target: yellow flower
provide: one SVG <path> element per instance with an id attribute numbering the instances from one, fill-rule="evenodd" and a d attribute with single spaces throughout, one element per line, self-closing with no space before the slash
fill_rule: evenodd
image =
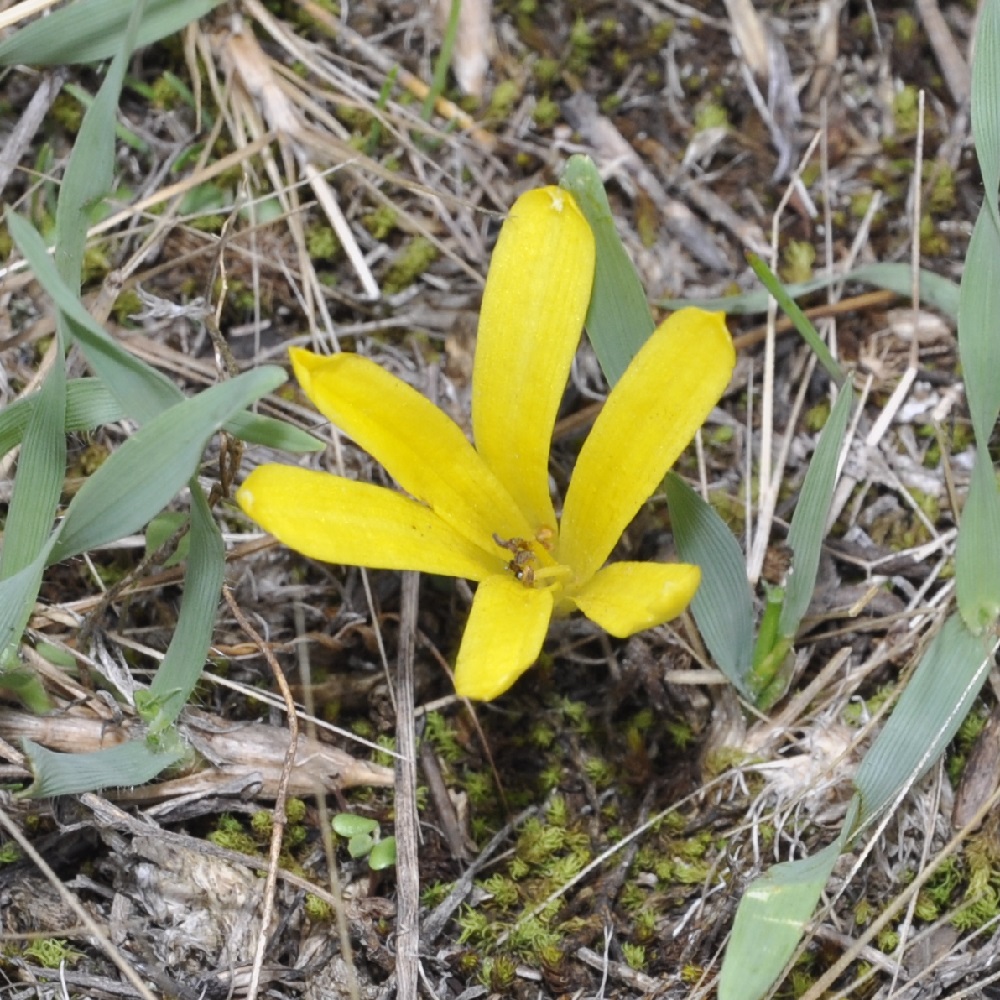
<path id="1" fill-rule="evenodd" d="M 465 577 L 479 583 L 457 659 L 455 682 L 459 695 L 485 700 L 500 696 L 538 657 L 552 616 L 578 609 L 615 637 L 624 637 L 674 618 L 689 604 L 700 580 L 697 566 L 630 562 L 605 563 L 618 538 L 702 424 L 728 384 L 736 356 L 722 317 L 693 308 L 675 312 L 655 331 L 614 388 L 581 450 L 558 518 L 549 491 L 548 459 L 553 427 L 589 303 L 595 260 L 594 236 L 570 193 L 551 187 L 528 192 L 517 200 L 502 230 L 489 269 L 479 327 L 472 384 L 473 446 L 454 422 L 418 392 L 368 359 L 347 353 L 326 358 L 298 348 L 290 352 L 296 377 L 319 410 L 381 463 L 407 494 L 325 473 L 280 465 L 259 466 L 236 494 L 243 511 L 286 545 L 319 561 Z"/>

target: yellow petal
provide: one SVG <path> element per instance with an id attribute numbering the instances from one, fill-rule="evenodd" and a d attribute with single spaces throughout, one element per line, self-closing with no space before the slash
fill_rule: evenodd
<path id="1" fill-rule="evenodd" d="M 613 636 L 623 638 L 673 619 L 685 609 L 693 597 L 700 581 L 700 572 L 697 566 L 681 564 L 618 562 L 609 565 L 597 572 L 580 591 L 572 595 L 572 600 L 585 615 Z"/>
<path id="2" fill-rule="evenodd" d="M 530 537 L 534 532 L 516 504 L 455 423 L 423 395 L 370 360 L 348 353 L 326 358 L 301 349 L 291 349 L 290 354 L 298 381 L 319 410 L 381 463 L 405 491 L 431 508 L 441 519 L 482 548 L 502 554 L 491 539 L 494 531 L 504 538 Z"/>
<path id="3" fill-rule="evenodd" d="M 548 461 L 554 423 L 587 312 L 594 274 L 595 248 L 593 233 L 571 195 L 555 186 L 529 191 L 516 201 L 502 229 L 489 268 L 480 317 L 473 378 L 472 417 L 475 446 L 535 526 L 556 526 L 549 490 Z"/>
<path id="4" fill-rule="evenodd" d="M 537 659 L 546 635 L 552 611 L 552 595 L 550 590 L 525 587 L 507 574 L 488 577 L 478 587 L 458 655 L 455 674 L 456 691 L 461 696 L 479 700 L 492 700 L 507 690 Z"/>
<path id="5" fill-rule="evenodd" d="M 650 336 L 613 389 L 582 448 L 566 495 L 560 533 L 559 560 L 572 567 L 578 579 L 584 581 L 602 565 L 625 528 L 655 489 L 717 403 L 729 381 L 736 361 L 733 346 L 722 315 L 687 307 L 674 313 Z"/>
<path id="6" fill-rule="evenodd" d="M 264 465 L 253 471 L 236 494 L 237 502 L 254 521 L 289 547 L 312 558 L 326 562 L 387 569 L 412 570 L 479 580 L 503 570 L 504 560 L 477 547 L 424 506 L 391 490 L 315 471 L 280 465 Z"/>

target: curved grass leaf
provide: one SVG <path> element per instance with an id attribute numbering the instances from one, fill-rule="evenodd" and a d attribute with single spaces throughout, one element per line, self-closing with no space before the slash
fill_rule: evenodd
<path id="1" fill-rule="evenodd" d="M 593 231 L 596 242 L 596 259 L 594 283 L 586 321 L 587 333 L 609 385 L 613 386 L 627 367 L 632 358 L 654 330 L 654 324 L 643 288 L 617 232 L 602 181 L 595 165 L 589 157 L 574 154 L 569 160 L 559 185 L 572 193 Z"/>
<path id="2" fill-rule="evenodd" d="M 196 480 L 191 480 L 191 533 L 188 559 L 179 614 L 172 639 L 147 694 L 157 705 L 156 718 L 144 718 L 154 735 L 176 719 L 201 676 L 210 645 L 225 572 L 225 549 L 219 530 L 202 490 Z"/>
<path id="3" fill-rule="evenodd" d="M 819 438 L 815 452 L 810 461 L 789 529 L 788 544 L 792 551 L 792 560 L 785 584 L 785 594 L 778 629 L 781 637 L 790 639 L 795 636 L 813 595 L 823 542 L 827 530 L 836 479 L 837 466 L 853 404 L 853 390 L 849 382 L 845 382 Z"/>
<path id="4" fill-rule="evenodd" d="M 700 566 L 702 574 L 701 583 L 691 603 L 692 613 L 713 660 L 727 678 L 747 700 L 754 701 L 750 683 L 753 647 L 753 605 L 742 549 L 726 524 L 713 508 L 708 504 L 675 473 L 670 472 L 664 484 L 670 511 L 672 528 L 679 555 L 684 561 Z"/>
<path id="5" fill-rule="evenodd" d="M 28 739 L 23 739 L 23 746 L 34 776 L 34 782 L 23 798 L 42 798 L 81 793 L 106 788 L 144 784 L 183 758 L 186 752 L 184 746 L 173 746 L 168 749 L 155 748 L 143 741 L 132 741 L 97 751 L 77 754 L 57 753 L 41 746 Z"/>
<path id="6" fill-rule="evenodd" d="M 197 469 L 207 440 L 236 412 L 285 381 L 285 372 L 275 367 L 264 367 L 244 374 L 228 382 L 217 385 L 159 414 L 116 450 L 84 484 L 68 508 L 49 560 L 50 564 L 107 543 L 141 528 L 172 499 Z"/>
<path id="7" fill-rule="evenodd" d="M 37 20 L 0 42 L 0 65 L 69 65 L 99 61 L 113 57 L 120 48 L 133 4 L 120 0 L 75 0 L 46 17 Z M 173 33 L 210 12 L 222 0 L 148 0 L 147 9 L 137 33 L 135 47 L 142 47 Z"/>
<path id="8" fill-rule="evenodd" d="M 741 899 L 722 966 L 718 994 L 719 1000 L 744 1000 L 762 997 L 770 988 L 795 951 L 807 923 L 811 917 L 844 845 L 842 837 L 811 857 L 775 865 L 748 887 Z"/>
<path id="9" fill-rule="evenodd" d="M 124 414 L 104 385 L 94 378 L 70 379 L 66 385 L 65 431 L 89 430 L 106 423 L 120 419 Z M 0 458 L 21 443 L 38 398 L 36 393 L 15 402 L 0 410 Z"/>
<path id="10" fill-rule="evenodd" d="M 827 276 L 785 286 L 784 291 L 795 299 L 844 281 L 870 284 L 909 298 L 912 285 L 912 270 L 908 264 L 878 263 L 863 265 L 841 275 Z M 674 310 L 687 306 L 696 306 L 711 310 L 723 310 L 730 314 L 751 315 L 765 313 L 768 307 L 768 292 L 757 290 L 748 293 L 716 299 L 671 299 L 656 303 L 662 308 Z M 953 319 L 959 314 L 959 287 L 953 281 L 922 268 L 919 273 L 918 299 L 924 304 L 932 306 Z"/>

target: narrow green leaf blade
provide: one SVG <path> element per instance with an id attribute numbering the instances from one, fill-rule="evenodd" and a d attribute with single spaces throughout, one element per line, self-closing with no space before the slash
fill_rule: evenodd
<path id="1" fill-rule="evenodd" d="M 66 380 L 61 338 L 57 335 L 55 359 L 41 387 L 35 395 L 31 415 L 26 429 L 5 524 L 2 549 L 0 553 L 0 578 L 10 577 L 35 561 L 51 533 L 60 497 L 66 465 L 65 418 L 66 397 L 65 386 Z"/>
<path id="2" fill-rule="evenodd" d="M 832 379 L 840 386 L 846 379 L 846 374 L 834 358 L 806 315 L 760 257 L 752 253 L 747 255 L 748 262 L 757 276 L 776 300 Z"/>
<path id="3" fill-rule="evenodd" d="M 979 441 L 986 444 L 1000 411 L 1000 335 L 996 321 L 1000 313 L 1000 232 L 990 212 L 984 207 L 979 213 L 969 245 L 961 283 L 959 318 L 959 351 L 972 423 Z"/>
<path id="4" fill-rule="evenodd" d="M 783 286 L 786 293 L 795 299 L 844 281 L 869 284 L 909 298 L 912 287 L 912 269 L 908 264 L 875 263 L 856 267 L 842 275 L 826 276 Z M 749 315 L 765 313 L 768 308 L 769 295 L 767 291 L 757 290 L 747 293 L 715 299 L 671 299 L 656 303 L 662 308 L 674 310 L 687 306 L 696 306 L 711 310 L 723 310 L 728 313 Z M 958 315 L 959 287 L 955 282 L 922 268 L 918 278 L 918 295 L 921 302 L 937 309 L 953 319 Z"/>
<path id="5" fill-rule="evenodd" d="M 224 543 L 202 490 L 194 478 L 191 482 L 191 541 L 178 620 L 166 654 L 158 669 L 148 693 L 160 707 L 156 730 L 176 719 L 201 676 L 211 642 L 225 571 L 225 554 Z"/>
<path id="6" fill-rule="evenodd" d="M 51 535 L 33 562 L 7 578 L 0 580 L 0 654 L 19 638 L 29 618 L 40 588 L 47 556 L 53 542 Z"/>
<path id="7" fill-rule="evenodd" d="M 608 383 L 613 386 L 625 370 L 635 354 L 653 332 L 654 325 L 644 290 L 618 234 L 600 175 L 590 157 L 574 154 L 568 162 L 559 186 L 573 194 L 592 229 L 596 240 L 596 260 L 594 284 L 586 321 L 586 329 Z"/>
<path id="8" fill-rule="evenodd" d="M 285 373 L 276 367 L 264 367 L 244 374 L 228 382 L 217 385 L 160 414 L 134 434 L 87 480 L 67 509 L 58 540 L 49 558 L 49 562 L 56 562 L 121 537 L 140 528 L 165 506 L 197 469 L 203 450 L 209 439 L 236 412 L 285 381 Z"/>
<path id="9" fill-rule="evenodd" d="M 257 414 L 243 412 L 236 415 L 226 423 L 225 429 L 236 437 L 249 443 L 257 444 L 277 450 L 298 453 L 321 451 L 326 447 L 325 443 L 309 433 L 283 421 Z"/>
<path id="10" fill-rule="evenodd" d="M 139 423 L 144 423 L 184 399 L 183 394 L 167 377 L 145 364 L 115 343 L 90 315 L 68 284 L 62 279 L 49 254 L 43 239 L 28 220 L 8 210 L 7 217 L 8 231 L 41 285 L 67 319 L 67 332 L 79 342 L 91 367 L 118 400 L 123 410 Z"/>
<path id="11" fill-rule="evenodd" d="M 76 0 L 51 14 L 28 25 L 0 43 L 0 65 L 69 65 L 99 61 L 112 57 L 118 51 L 132 5 L 116 0 Z M 139 28 L 135 47 L 142 47 L 173 33 L 214 9 L 223 0 L 149 0 L 147 11 Z"/>
<path id="12" fill-rule="evenodd" d="M 756 1000 L 767 992 L 777 979 L 794 952 L 843 848 L 842 842 L 838 839 L 816 854 L 796 861 L 777 864 L 751 883 L 741 899 L 722 966 L 718 995 L 720 1000 Z"/>
<path id="13" fill-rule="evenodd" d="M 38 799 L 94 791 L 106 788 L 145 784 L 169 767 L 179 762 L 186 755 L 183 746 L 165 750 L 151 748 L 145 741 L 132 741 L 97 751 L 75 754 L 53 752 L 28 739 L 23 739 L 23 746 L 35 780 L 25 797 Z"/>
<path id="14" fill-rule="evenodd" d="M 966 625 L 977 634 L 989 628 L 1000 616 L 1000 494 L 992 460 L 985 446 L 978 445 L 969 490 L 962 512 L 956 548 L 956 596 L 959 610 Z"/>
<path id="15" fill-rule="evenodd" d="M 850 383 L 845 381 L 822 432 L 807 471 L 789 529 L 788 543 L 792 551 L 792 559 L 785 586 L 785 596 L 779 623 L 779 635 L 790 639 L 794 637 L 812 598 L 819 566 L 822 544 L 826 534 L 836 480 L 837 466 L 853 404 L 853 391 Z"/>
<path id="16" fill-rule="evenodd" d="M 753 603 L 742 550 L 730 530 L 712 507 L 708 504 L 675 473 L 670 472 L 664 484 L 670 510 L 672 528 L 679 555 L 684 561 L 701 567 L 702 579 L 691 605 L 692 613 L 715 663 L 742 695 L 752 701 L 748 680 L 752 664 L 753 640 Z"/>
<path id="17" fill-rule="evenodd" d="M 924 654 L 888 720 L 859 767 L 854 781 L 862 800 L 861 823 L 868 823 L 882 813 L 910 783 L 918 780 L 935 762 L 955 733 L 971 707 L 992 666 L 991 642 L 969 630 L 958 615 L 951 615 Z"/>
<path id="18" fill-rule="evenodd" d="M 85 113 L 63 177 L 56 209 L 55 228 L 55 262 L 58 272 L 74 292 L 79 292 L 90 209 L 112 188 L 117 110 L 125 73 L 135 42 L 136 32 L 145 8 L 145 0 L 137 0 L 132 5 L 114 50 L 114 57 L 96 97 Z M 51 31 L 52 27 L 50 23 L 43 21 Z"/>

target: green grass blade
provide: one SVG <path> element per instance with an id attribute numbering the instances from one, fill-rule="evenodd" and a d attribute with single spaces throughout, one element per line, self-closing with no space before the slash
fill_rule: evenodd
<path id="1" fill-rule="evenodd" d="M 74 292 L 79 292 L 82 265 L 91 208 L 112 188 L 117 110 L 126 69 L 135 43 L 136 33 L 143 15 L 146 0 L 138 0 L 131 6 L 130 15 L 113 51 L 115 55 L 96 97 L 85 113 L 61 183 L 55 218 L 55 263 L 60 276 Z M 40 23 L 50 26 L 51 17 Z"/>
<path id="2" fill-rule="evenodd" d="M 275 367 L 263 367 L 213 387 L 165 411 L 145 425 L 115 451 L 84 484 L 67 509 L 56 544 L 48 559 L 53 563 L 107 543 L 142 527 L 171 500 L 197 469 L 207 440 L 235 413 L 285 381 L 285 372 Z"/>
<path id="3" fill-rule="evenodd" d="M 153 748 L 143 741 L 133 741 L 93 752 L 75 754 L 57 753 L 26 739 L 22 742 L 35 780 L 25 797 L 38 799 L 94 791 L 106 788 L 144 784 L 184 757 L 186 752 L 183 746 L 173 746 L 169 749 Z"/>
<path id="4" fill-rule="evenodd" d="M 1000 495 L 992 461 L 986 446 L 977 444 L 975 462 L 960 524 L 956 548 L 956 598 L 961 615 L 969 628 L 978 633 L 988 629 L 1000 616 Z"/>
<path id="5" fill-rule="evenodd" d="M 430 122 L 437 101 L 444 91 L 448 72 L 451 62 L 458 29 L 462 0 L 451 0 L 450 10 L 439 53 L 435 65 L 432 80 L 421 109 L 421 116 L 424 121 Z"/>
<path id="6" fill-rule="evenodd" d="M 840 839 L 813 855 L 793 862 L 777 864 L 751 883 L 743 895 L 734 921 L 732 933 L 722 965 L 718 994 L 719 1000 L 755 1000 L 765 995 L 781 973 L 797 947 L 805 926 L 811 917 L 843 847 Z"/>
<path id="7" fill-rule="evenodd" d="M 277 450 L 295 453 L 306 453 L 324 450 L 326 446 L 324 442 L 309 433 L 283 421 L 253 413 L 244 412 L 235 415 L 226 423 L 225 429 L 236 437 L 249 443 L 257 444 Z"/>
<path id="8" fill-rule="evenodd" d="M 901 790 L 920 778 L 935 762 L 955 733 L 974 701 L 992 666 L 991 640 L 975 635 L 956 614 L 946 621 L 925 652 L 887 722 L 859 767 L 854 781 L 862 800 L 861 823 L 868 823 L 894 802 Z"/>
<path id="9" fill-rule="evenodd" d="M 972 423 L 978 439 L 985 444 L 988 440 L 1000 410 L 1000 337 L 997 331 L 997 318 L 1000 314 L 1000 231 L 985 204 L 978 216 L 969 245 L 961 285 L 959 319 L 959 352 Z"/>
<path id="10" fill-rule="evenodd" d="M 594 163 L 587 156 L 573 155 L 568 162 L 559 185 L 572 193 L 593 231 L 597 248 L 594 284 L 586 322 L 587 333 L 609 385 L 614 385 L 637 352 L 654 330 L 654 324 L 642 285 L 617 232 L 602 181 Z"/>
<path id="11" fill-rule="evenodd" d="M 874 263 L 854 268 L 842 275 L 827 276 L 783 286 L 786 293 L 794 299 L 845 281 L 870 284 L 909 298 L 912 290 L 912 269 L 908 264 Z M 757 290 L 748 293 L 716 299 L 671 299 L 656 303 L 662 308 L 674 310 L 687 306 L 696 306 L 711 310 L 723 310 L 728 313 L 749 315 L 765 313 L 768 308 L 769 293 Z M 953 319 L 958 316 L 959 300 L 959 286 L 950 280 L 925 269 L 919 271 L 919 297 L 921 302 L 937 309 Z"/>
<path id="12" fill-rule="evenodd" d="M 814 328 L 812 324 L 761 258 L 757 254 L 747 254 L 748 262 L 755 273 L 789 318 L 827 372 L 839 387 L 846 381 L 846 375 Z"/>
<path id="13" fill-rule="evenodd" d="M 21 634 L 30 615 L 40 588 L 47 557 L 53 542 L 50 538 L 33 561 L 19 571 L 6 578 L 0 580 L 0 665 L 5 651 Z"/>
<path id="14" fill-rule="evenodd" d="M 35 395 L 31 415 L 25 432 L 4 529 L 2 549 L 0 553 L 0 578 L 10 577 L 34 562 L 50 534 L 58 506 L 66 467 L 65 419 L 66 396 L 65 385 L 66 380 L 61 339 L 57 332 L 55 360 L 41 387 Z"/>
<path id="15" fill-rule="evenodd" d="M 752 664 L 753 641 L 753 604 L 741 547 L 721 517 L 675 473 L 670 472 L 664 484 L 671 515 L 671 524 L 679 555 L 686 562 L 699 565 L 703 577 L 691 605 L 692 613 L 714 662 L 743 696 L 752 701 L 748 680 Z"/>
<path id="16" fill-rule="evenodd" d="M 782 637 L 790 639 L 794 637 L 812 598 L 833 498 L 838 463 L 853 405 L 853 391 L 849 382 L 845 382 L 819 438 L 815 452 L 809 464 L 789 530 L 788 543 L 792 551 L 792 560 L 785 587 L 785 596 L 779 623 L 779 632 Z"/>
<path id="17" fill-rule="evenodd" d="M 155 732 L 176 719 L 201 676 L 210 645 L 225 572 L 225 550 L 223 541 L 205 497 L 196 480 L 191 480 L 191 540 L 182 596 L 176 627 L 166 654 L 147 693 L 157 705 L 156 720 L 146 719 Z"/>
<path id="18" fill-rule="evenodd" d="M 113 394 L 125 412 L 139 423 L 144 423 L 183 399 L 183 394 L 169 379 L 130 354 L 114 342 L 89 314 L 71 288 L 61 277 L 48 253 L 43 239 L 29 222 L 15 213 L 7 212 L 8 231 L 39 282 L 58 308 L 68 319 L 67 332 L 80 343 L 90 366 Z"/>
<path id="19" fill-rule="evenodd" d="M 77 0 L 18 31 L 0 43 L 0 65 L 69 65 L 99 61 L 113 57 L 119 49 L 133 4 L 116 0 Z M 220 4 L 223 0 L 149 0 L 136 39 L 136 47 L 142 47 L 176 32 L 192 21 L 199 19 Z"/>
<path id="20" fill-rule="evenodd" d="M 967 626 L 977 633 L 991 628 L 1000 616 L 1000 494 L 988 445 L 1000 411 L 1000 334 L 996 323 L 1000 310 L 1000 216 L 997 205 L 1000 176 L 1000 12 L 1000 4 L 990 0 L 982 5 L 977 33 L 972 86 L 972 118 L 977 154 L 984 183 L 984 202 L 977 219 L 969 245 L 961 283 L 958 340 L 967 397 L 977 443 L 976 456 L 969 493 L 960 521 L 956 555 L 956 592 L 960 612 Z"/>

